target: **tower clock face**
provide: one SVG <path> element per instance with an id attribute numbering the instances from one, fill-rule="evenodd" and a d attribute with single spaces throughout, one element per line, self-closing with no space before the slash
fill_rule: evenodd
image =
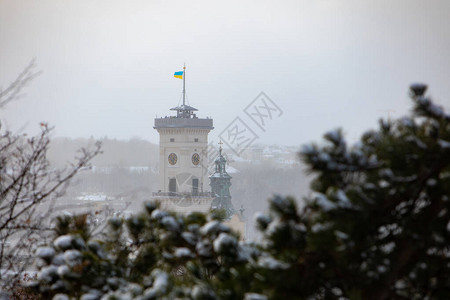
<path id="1" fill-rule="evenodd" d="M 177 162 L 177 155 L 174 153 L 170 153 L 168 157 L 168 160 L 171 165 L 175 165 Z"/>
<path id="2" fill-rule="evenodd" d="M 192 155 L 192 163 L 197 166 L 198 165 L 200 161 L 200 157 L 199 154 L 195 153 Z"/>

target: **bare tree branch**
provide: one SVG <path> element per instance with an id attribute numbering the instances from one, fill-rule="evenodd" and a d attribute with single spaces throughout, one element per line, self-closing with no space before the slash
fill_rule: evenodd
<path id="1" fill-rule="evenodd" d="M 21 90 L 26 87 L 27 84 L 42 73 L 42 71 L 35 72 L 34 69 L 36 66 L 35 61 L 36 61 L 34 57 L 30 62 L 11 84 L 10 84 L 3 90 L 0 86 L 0 108 L 2 108 L 8 103 L 18 98 Z"/>
<path id="2" fill-rule="evenodd" d="M 24 271 L 30 262 L 30 255 L 38 243 L 45 242 L 50 225 L 48 221 L 53 211 L 55 201 L 57 197 L 62 195 L 70 180 L 82 169 L 88 167 L 92 158 L 101 153 L 101 146 L 99 142 L 91 149 L 80 149 L 74 163 L 62 170 L 54 169 L 50 164 L 47 158 L 52 128 L 45 123 L 40 123 L 41 131 L 39 135 L 28 138 L 24 135 L 17 135 L 0 127 L 0 289 L 9 286 Z M 7 88 L 0 91 L 0 108 L 4 107 L 9 102 L 16 99 L 25 86 L 41 72 L 33 72 L 35 65 L 34 58 L 29 64 Z M 43 205 L 51 203 L 48 207 Z M 9 277 L 5 278 L 6 273 Z"/>

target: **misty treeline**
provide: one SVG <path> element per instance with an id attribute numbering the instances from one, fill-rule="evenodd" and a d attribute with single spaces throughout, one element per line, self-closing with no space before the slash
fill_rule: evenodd
<path id="1" fill-rule="evenodd" d="M 58 167 L 66 165 L 67 161 L 71 159 L 71 155 L 81 147 L 88 147 L 100 141 L 103 149 L 102 155 L 95 157 L 92 161 L 92 165 L 99 167 L 124 167 L 143 166 L 157 168 L 159 161 L 159 145 L 154 144 L 137 137 L 126 140 L 122 140 L 112 139 L 107 137 L 97 138 L 92 137 L 88 138 L 80 138 L 74 139 L 62 137 L 56 137 L 51 140 L 51 145 L 48 154 L 49 159 L 54 166 Z"/>
<path id="2" fill-rule="evenodd" d="M 92 168 L 80 172 L 66 191 L 65 198 L 76 197 L 83 193 L 103 193 L 112 197 L 123 197 L 131 200 L 149 200 L 153 192 L 159 191 L 159 145 L 137 138 L 133 138 L 129 140 L 118 140 L 105 137 L 100 139 L 102 146 L 102 155 L 96 157 L 91 161 Z M 266 197 L 273 194 L 291 195 L 300 200 L 308 192 L 309 180 L 304 171 L 304 166 L 300 164 L 294 167 L 279 164 L 270 160 L 246 161 L 231 160 L 229 164 L 238 172 L 230 174 L 232 185 L 231 189 L 232 201 L 236 209 L 245 208 L 245 215 L 251 217 L 255 211 L 264 211 L 267 207 Z M 94 144 L 96 140 L 92 138 L 86 139 L 59 138 L 52 139 L 48 157 L 53 166 L 63 166 L 70 158 L 70 154 L 80 148 Z M 297 156 L 294 151 L 291 156 Z"/>
<path id="3" fill-rule="evenodd" d="M 64 198 L 68 199 L 79 196 L 82 194 L 97 193 L 103 193 L 110 197 L 124 197 L 138 200 L 145 199 L 149 199 L 152 193 L 157 191 L 159 182 L 158 180 L 159 146 L 143 140 L 136 138 L 125 141 L 105 138 L 98 139 L 102 144 L 102 154 L 94 158 L 91 163 L 91 167 L 83 170 L 79 173 L 67 190 Z M 58 167 L 64 165 L 70 157 L 70 153 L 80 148 L 95 144 L 96 140 L 93 138 L 86 139 L 54 138 L 51 142 L 50 149 L 48 157 L 51 164 Z"/>

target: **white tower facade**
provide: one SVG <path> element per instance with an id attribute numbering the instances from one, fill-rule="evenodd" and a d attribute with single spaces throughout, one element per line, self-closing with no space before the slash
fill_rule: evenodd
<path id="1" fill-rule="evenodd" d="M 206 212 L 210 210 L 212 201 L 209 185 L 208 177 L 208 159 L 207 155 L 208 138 L 208 134 L 213 128 L 213 120 L 209 118 L 198 118 L 196 114 L 197 109 L 185 104 L 185 98 L 186 94 L 185 89 L 186 69 L 184 66 L 183 71 L 175 72 L 174 77 L 183 79 L 183 105 L 172 108 L 171 110 L 176 112 L 176 116 L 171 116 L 155 119 L 154 127 L 158 132 L 160 136 L 160 145 L 159 176 L 160 188 L 158 192 L 153 194 L 155 200 L 159 201 L 164 209 L 168 209 L 180 213 L 188 213 L 193 211 Z"/>
<path id="2" fill-rule="evenodd" d="M 191 195 L 195 196 L 204 194 L 210 192 L 207 170 L 208 159 L 207 154 L 208 134 L 213 128 L 213 120 L 209 118 L 203 119 L 197 117 L 195 113 L 196 109 L 185 104 L 171 109 L 177 112 L 177 116 L 172 116 L 161 118 L 156 118 L 154 127 L 158 132 L 160 136 L 160 160 L 159 171 L 160 193 L 170 196 Z"/>

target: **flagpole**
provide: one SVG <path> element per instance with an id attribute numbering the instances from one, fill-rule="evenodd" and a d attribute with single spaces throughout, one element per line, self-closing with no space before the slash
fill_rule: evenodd
<path id="1" fill-rule="evenodd" d="M 186 70 L 185 72 L 186 68 L 184 63 L 183 72 L 183 106 L 185 106 L 185 82 Z"/>

